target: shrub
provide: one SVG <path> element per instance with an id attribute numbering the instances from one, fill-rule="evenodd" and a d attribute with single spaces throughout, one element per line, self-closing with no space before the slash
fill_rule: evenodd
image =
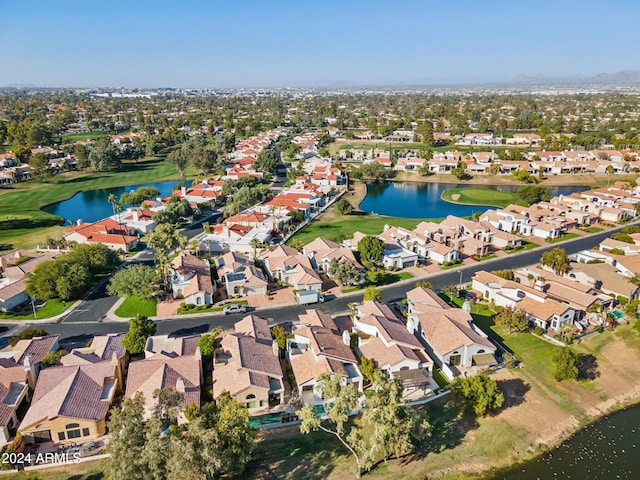
<path id="1" fill-rule="evenodd" d="M 534 329 L 534 333 L 539 336 L 542 336 L 544 332 L 544 331 L 540 326 L 536 326 Z"/>

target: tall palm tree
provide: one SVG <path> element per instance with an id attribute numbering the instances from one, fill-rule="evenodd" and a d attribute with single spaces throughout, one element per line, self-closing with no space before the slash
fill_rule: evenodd
<path id="1" fill-rule="evenodd" d="M 253 259 L 255 263 L 255 261 L 257 257 L 257 249 L 261 244 L 261 243 L 257 238 L 253 238 L 250 240 L 250 244 L 253 249 Z"/>
<path id="2" fill-rule="evenodd" d="M 116 213 L 115 211 L 116 201 L 117 198 L 115 194 L 112 193 L 108 195 L 108 201 L 111 205 L 112 207 L 114 217 Z"/>

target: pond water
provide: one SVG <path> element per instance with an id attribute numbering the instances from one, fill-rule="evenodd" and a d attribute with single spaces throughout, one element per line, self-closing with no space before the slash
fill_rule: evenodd
<path id="1" fill-rule="evenodd" d="M 166 181 L 116 187 L 79 192 L 69 199 L 43 207 L 44 211 L 63 217 L 67 221 L 75 222 L 80 219 L 86 222 L 94 222 L 105 218 L 113 214 L 112 206 L 107 200 L 109 195 L 113 193 L 118 199 L 122 193 L 135 191 L 138 187 L 156 187 L 160 192 L 161 196 L 169 195 L 172 192 L 175 185 L 181 182 L 178 180 Z"/>
<path id="2" fill-rule="evenodd" d="M 640 461 L 638 457 L 640 453 L 640 404 L 622 411 L 614 413 L 584 428 L 556 448 L 531 461 L 514 467 L 506 471 L 488 478 L 488 480 L 525 480 L 566 479 L 593 480 L 636 479 L 640 478 Z"/>
<path id="3" fill-rule="evenodd" d="M 442 192 L 451 188 L 464 188 L 470 185 L 433 183 L 401 182 L 380 181 L 367 184 L 367 195 L 360 205 L 361 210 L 382 215 L 410 218 L 438 218 L 453 215 L 461 217 L 470 216 L 479 211 L 484 211 L 491 207 L 474 205 L 460 205 L 447 202 L 441 199 Z M 564 186 L 560 187 L 551 187 L 553 195 L 567 194 L 588 189 L 586 186 Z M 519 186 L 496 186 L 472 185 L 471 186 L 509 192 L 516 192 Z"/>

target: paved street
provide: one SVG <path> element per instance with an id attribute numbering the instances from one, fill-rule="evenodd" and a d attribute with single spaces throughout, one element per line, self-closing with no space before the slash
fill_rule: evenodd
<path id="1" fill-rule="evenodd" d="M 551 249 L 558 245 L 549 245 L 543 250 L 530 251 L 513 256 L 502 257 L 493 260 L 433 274 L 429 278 L 435 289 L 441 289 L 448 285 L 462 283 L 469 282 L 474 273 L 481 270 L 512 269 L 537 263 L 543 251 Z M 215 326 L 231 328 L 236 321 L 244 316 L 240 314 L 230 315 L 213 314 L 199 317 L 180 316 L 174 319 L 158 321 L 158 333 L 166 333 L 176 335 L 207 332 Z M 95 321 L 81 325 L 65 322 L 64 323 L 44 326 L 49 333 L 61 335 L 63 345 L 67 348 L 83 344 L 95 334 L 104 334 L 110 332 L 122 332 L 127 330 L 127 323 L 99 322 Z M 260 309 L 256 313 L 262 317 L 269 319 L 272 324 L 292 321 L 296 321 L 299 314 L 305 311 L 307 307 L 294 305 Z M 589 248 L 599 243 L 621 227 L 613 230 L 588 235 L 560 245 L 570 254 Z M 351 295 L 329 300 L 317 307 L 328 313 L 335 314 L 346 312 L 348 303 L 361 300 L 362 291 Z M 398 300 L 404 297 L 407 291 L 413 287 L 414 282 L 400 284 L 381 288 L 384 301 Z M 93 306 L 104 307 L 97 297 L 89 312 L 78 313 L 100 319 L 104 313 L 96 312 Z"/>
<path id="2" fill-rule="evenodd" d="M 127 330 L 127 322 L 101 322 L 113 301 L 99 288 L 92 296 L 91 300 L 82 305 L 79 312 L 75 313 L 62 323 L 42 326 L 48 333 L 61 335 L 61 344 L 66 349 L 84 345 L 94 335 L 112 332 L 123 332 Z M 478 264 L 460 267 L 430 275 L 429 279 L 436 289 L 441 289 L 448 285 L 469 282 L 474 273 L 480 270 L 513 269 L 537 263 L 543 251 L 549 250 L 559 245 L 550 245 L 542 249 L 526 252 L 513 256 L 506 256 Z M 245 315 L 239 314 L 225 316 L 220 313 L 196 317 L 184 316 L 158 321 L 158 333 L 162 334 L 183 335 L 206 332 L 216 326 L 231 328 L 233 324 Z M 271 324 L 296 321 L 299 314 L 314 306 L 307 307 L 295 305 L 259 309 L 255 313 L 269 320 Z M 622 227 L 611 230 L 588 235 L 560 244 L 570 254 L 593 247 Z M 347 303 L 361 301 L 362 291 L 339 298 L 331 299 L 316 307 L 330 314 L 344 313 L 348 310 Z M 381 288 L 383 300 L 390 301 L 402 299 L 408 290 L 413 288 L 415 281 Z M 150 261 L 145 254 L 142 261 Z M 9 331 L 16 326 L 11 324 Z M 0 333 L 8 334 L 6 330 Z"/>
<path id="3" fill-rule="evenodd" d="M 107 312 L 114 306 L 118 299 L 107 295 L 106 290 L 108 279 L 106 279 L 89 294 L 81 307 L 75 310 L 62 321 L 65 323 L 101 322 L 105 320 Z M 183 229 L 182 233 L 190 240 L 202 232 L 202 222 L 207 221 L 214 223 L 221 214 L 220 212 L 216 212 L 211 215 Z M 154 251 L 150 249 L 141 252 L 127 263 L 143 263 L 150 266 L 153 266 Z"/>

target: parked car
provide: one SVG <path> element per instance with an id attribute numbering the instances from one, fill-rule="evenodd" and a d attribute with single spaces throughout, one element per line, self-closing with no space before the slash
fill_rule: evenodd
<path id="1" fill-rule="evenodd" d="M 247 307 L 244 305 L 234 304 L 230 304 L 226 306 L 225 306 L 223 310 L 224 314 L 226 315 L 236 313 L 243 313 L 247 311 Z"/>

